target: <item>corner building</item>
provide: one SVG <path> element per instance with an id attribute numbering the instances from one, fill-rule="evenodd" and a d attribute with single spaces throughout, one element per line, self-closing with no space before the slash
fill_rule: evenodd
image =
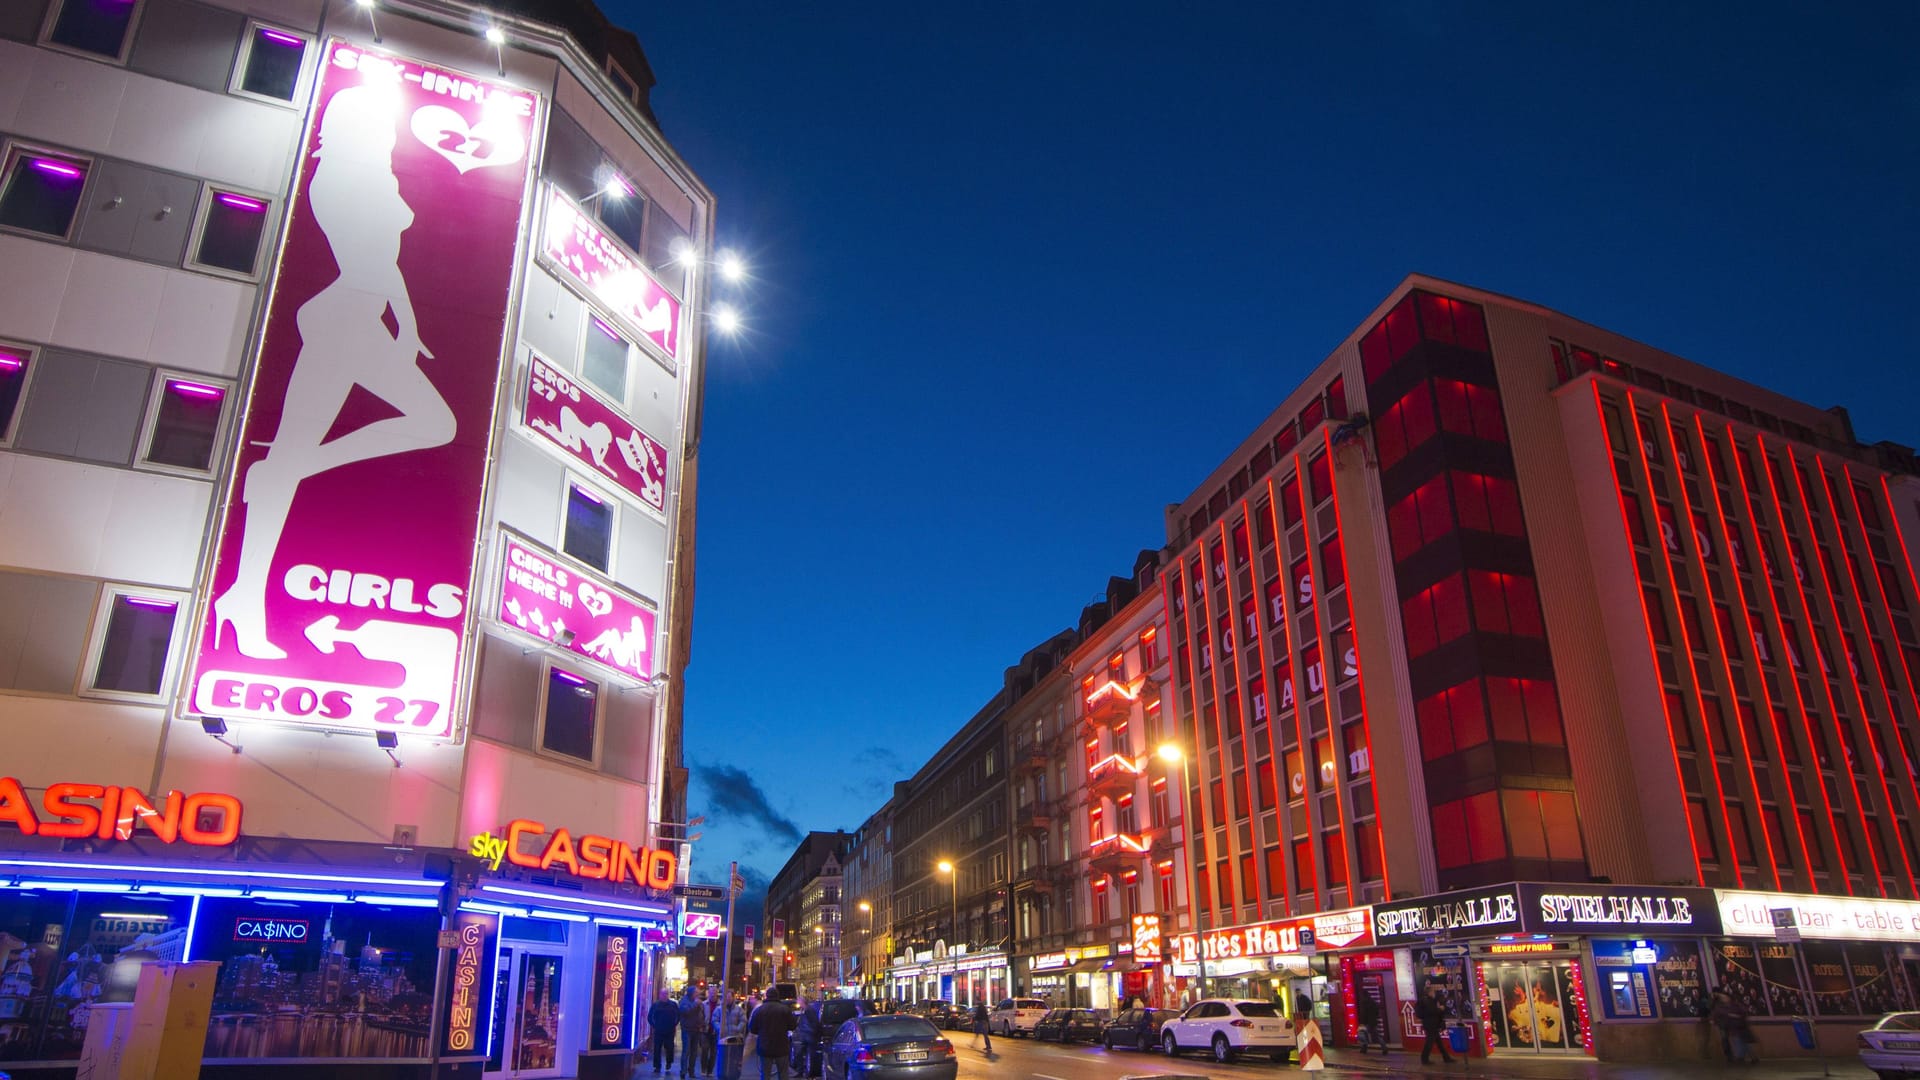
<path id="1" fill-rule="evenodd" d="M 1916 894 L 1916 699 L 1915 458 L 1905 446 L 1859 444 L 1843 411 L 1805 405 L 1536 305 L 1417 275 L 1406 280 L 1168 520 L 1171 560 L 1163 576 L 1175 663 L 1171 699 L 1195 759 L 1193 892 L 1201 933 L 1173 943 L 1176 975 L 1308 1005 L 1339 1040 L 1353 1038 L 1360 994 L 1380 1001 L 1388 1037 L 1413 1041 L 1415 995 L 1445 992 L 1477 1053 L 1693 1054 L 1693 996 L 1722 986 L 1755 1011 L 1766 1047 L 1792 1045 L 1785 1018 L 1812 1014 L 1839 1051 L 1859 1018 L 1911 1004 L 1920 973 Z M 1795 911 L 1801 942 L 1776 941 L 1771 910 Z"/>
<path id="2" fill-rule="evenodd" d="M 0 711 L 10 753 L 0 788 L 0 1064 L 16 1076 L 73 1064 L 151 959 L 219 962 L 204 1055 L 208 1077 L 380 1065 L 387 1075 L 548 1076 L 624 1075 L 673 929 L 671 886 L 683 880 L 679 677 L 687 661 L 706 278 L 714 200 L 661 135 L 646 104 L 652 77 L 638 43 L 585 2 L 526 0 L 487 7 L 425 0 L 20 0 L 0 13 Z"/>

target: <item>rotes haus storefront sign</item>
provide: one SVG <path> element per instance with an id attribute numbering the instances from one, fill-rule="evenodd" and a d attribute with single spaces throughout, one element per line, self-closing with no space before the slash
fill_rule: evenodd
<path id="1" fill-rule="evenodd" d="M 1365 948 L 1373 944 L 1366 907 L 1231 927 L 1198 935 L 1181 935 L 1173 939 L 1174 961 L 1192 965 L 1203 956 L 1208 961 L 1255 958 L 1304 953 L 1320 949 Z"/>
<path id="2" fill-rule="evenodd" d="M 509 85 L 334 39 L 321 55 L 318 87 L 224 504 L 186 697 L 195 715 L 452 737 L 480 511 L 539 96 Z"/>

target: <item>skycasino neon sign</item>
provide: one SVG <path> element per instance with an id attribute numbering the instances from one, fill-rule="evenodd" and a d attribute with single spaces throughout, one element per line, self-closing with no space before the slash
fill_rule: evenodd
<path id="1" fill-rule="evenodd" d="M 624 842 L 589 833 L 576 838 L 564 827 L 548 832 L 545 824 L 519 818 L 507 824 L 504 838 L 488 832 L 471 837 L 467 854 L 485 861 L 496 872 L 503 862 L 529 869 L 548 871 L 558 868 L 583 879 L 635 884 L 658 890 L 671 890 L 677 876 L 677 856 L 670 850 L 632 847 Z M 523 838 L 548 837 L 537 856 L 523 851 Z"/>

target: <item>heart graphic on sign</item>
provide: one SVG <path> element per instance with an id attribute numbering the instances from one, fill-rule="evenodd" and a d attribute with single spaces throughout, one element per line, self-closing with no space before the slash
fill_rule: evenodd
<path id="1" fill-rule="evenodd" d="M 589 583 L 583 581 L 578 584 L 577 594 L 585 609 L 596 618 L 609 614 L 613 606 L 613 599 L 610 593 L 598 589 Z"/>
<path id="2" fill-rule="evenodd" d="M 522 134 L 510 119 L 489 116 L 476 125 L 469 125 L 465 117 L 443 105 L 428 105 L 417 110 L 412 116 L 411 129 L 416 138 L 450 162 L 463 174 L 475 168 L 508 165 L 519 161 L 525 155 L 526 147 Z"/>

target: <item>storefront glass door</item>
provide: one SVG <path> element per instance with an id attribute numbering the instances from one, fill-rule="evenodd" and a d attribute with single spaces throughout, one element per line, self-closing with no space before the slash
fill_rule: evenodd
<path id="1" fill-rule="evenodd" d="M 492 1048 L 486 1071 L 489 1076 L 526 1078 L 554 1077 L 562 1074 L 559 1050 L 564 959 L 560 951 L 533 946 L 513 945 L 500 949 Z"/>
<path id="2" fill-rule="evenodd" d="M 1578 1051 L 1584 1046 L 1573 990 L 1574 962 L 1570 959 L 1492 960 L 1479 965 L 1493 1049 L 1541 1052 Z"/>

